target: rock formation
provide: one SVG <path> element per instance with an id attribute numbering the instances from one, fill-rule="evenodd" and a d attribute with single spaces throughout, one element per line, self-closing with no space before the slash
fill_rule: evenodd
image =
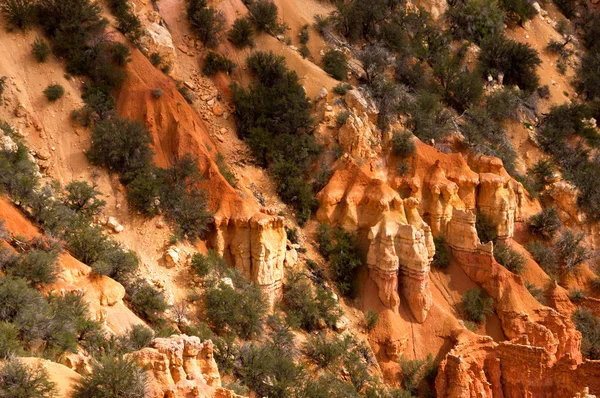
<path id="1" fill-rule="evenodd" d="M 369 268 L 369 276 L 377 284 L 379 297 L 384 305 L 397 313 L 400 302 L 399 290 L 417 322 L 424 322 L 432 303 L 429 281 L 429 266 L 435 252 L 433 237 L 439 235 L 451 236 L 460 245 L 475 245 L 468 250 L 477 248 L 480 244 L 475 229 L 475 220 L 467 217 L 462 211 L 479 212 L 487 216 L 496 229 L 499 239 L 509 239 L 513 236 L 515 219 L 520 215 L 519 210 L 523 199 L 521 185 L 509 176 L 498 159 L 487 157 L 470 158 L 471 167 L 460 154 L 444 154 L 414 139 L 417 147 L 416 155 L 411 159 L 412 167 L 411 175 L 398 178 L 392 170 L 387 183 L 358 165 L 352 154 L 347 154 L 337 162 L 330 183 L 316 196 L 321 205 L 316 215 L 319 221 L 338 225 L 348 230 L 357 231 L 366 243 L 366 262 Z M 365 112 L 369 107 L 361 96 L 353 102 Z M 392 166 L 397 162 L 392 156 L 388 161 Z M 452 223 L 454 216 L 459 218 Z"/>
<path id="2" fill-rule="evenodd" d="M 182 398 L 191 396 L 196 397 L 237 397 L 231 391 L 221 388 L 221 381 L 217 366 L 213 356 L 213 345 L 210 340 L 202 341 L 197 337 L 184 335 L 174 335 L 168 338 L 157 338 L 152 341 L 149 347 L 144 348 L 129 355 L 137 361 L 142 368 L 146 369 L 149 380 L 149 390 L 147 396 L 151 398 Z"/>
<path id="3" fill-rule="evenodd" d="M 439 373 L 436 379 L 436 395 L 441 398 L 464 398 L 477 396 L 514 398 L 527 396 L 534 397 L 573 397 L 587 386 L 597 392 L 600 388 L 600 362 L 587 360 L 581 363 L 566 357 L 555 361 L 545 348 L 532 346 L 524 342 L 520 343 L 506 342 L 497 343 L 487 336 L 475 336 L 467 332 L 458 331 L 454 339 L 456 344 L 440 365 Z"/>
<path id="4" fill-rule="evenodd" d="M 172 160 L 189 153 L 198 159 L 198 167 L 204 179 L 200 187 L 208 192 L 209 209 L 214 212 L 214 222 L 210 232 L 209 241 L 212 247 L 232 265 L 236 266 L 244 274 L 264 289 L 272 303 L 281 293 L 281 282 L 283 275 L 283 264 L 286 252 L 286 235 L 283 225 L 283 218 L 261 208 L 252 202 L 242 198 L 220 173 L 215 161 L 217 154 L 202 120 L 181 95 L 173 84 L 138 51 L 134 50 L 132 56 L 132 62 L 128 64 L 128 77 L 119 93 L 117 106 L 120 115 L 139 121 L 147 127 L 152 134 L 156 154 L 154 160 L 160 167 L 168 166 Z M 163 94 L 158 100 L 151 95 L 154 88 L 162 88 Z"/>

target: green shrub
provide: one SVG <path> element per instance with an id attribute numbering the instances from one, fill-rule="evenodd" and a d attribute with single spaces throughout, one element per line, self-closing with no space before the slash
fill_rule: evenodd
<path id="1" fill-rule="evenodd" d="M 584 290 L 578 289 L 573 289 L 569 291 L 569 298 L 572 302 L 577 303 L 579 303 L 583 301 L 587 296 Z"/>
<path id="2" fill-rule="evenodd" d="M 443 235 L 439 235 L 434 238 L 435 254 L 433 259 L 432 266 L 437 269 L 446 269 L 450 264 L 451 258 L 451 254 L 447 246 L 446 241 Z"/>
<path id="3" fill-rule="evenodd" d="M 309 25 L 307 24 L 305 24 L 301 29 L 299 33 L 299 38 L 300 44 L 305 45 L 307 44 L 310 38 L 309 33 Z"/>
<path id="4" fill-rule="evenodd" d="M 358 269 L 362 263 L 361 256 L 358 249 L 355 235 L 340 228 L 332 228 L 326 224 L 319 224 L 317 231 L 317 240 L 319 244 L 319 251 L 330 263 L 332 277 L 335 282 L 341 294 L 345 296 L 354 297 L 357 289 L 357 275 Z"/>
<path id="5" fill-rule="evenodd" d="M 287 239 L 293 244 L 298 244 L 298 240 L 299 238 L 298 233 L 298 229 L 296 228 L 292 228 L 284 227 L 285 231 L 286 231 Z"/>
<path id="6" fill-rule="evenodd" d="M 14 278 L 22 278 L 28 282 L 31 286 L 40 286 L 44 284 L 51 284 L 56 280 L 58 270 L 56 264 L 57 256 L 57 252 L 49 252 L 42 250 L 34 249 L 22 254 L 7 264 L 2 267 L 7 274 Z"/>
<path id="7" fill-rule="evenodd" d="M 346 124 L 347 121 L 350 116 L 350 112 L 346 111 L 342 111 L 336 115 L 336 122 L 338 126 L 342 126 Z"/>
<path id="8" fill-rule="evenodd" d="M 131 347 L 132 351 L 140 350 L 145 347 L 149 346 L 154 336 L 154 332 L 146 326 L 140 325 L 133 325 L 128 334 L 126 338 L 128 343 Z"/>
<path id="9" fill-rule="evenodd" d="M 552 207 L 544 207 L 541 212 L 534 215 L 528 220 L 528 225 L 533 233 L 543 238 L 548 240 L 552 239 L 562 226 L 562 223 L 556 209 Z"/>
<path id="10" fill-rule="evenodd" d="M 409 105 L 410 126 L 413 130 L 413 134 L 423 141 L 428 143 L 433 139 L 438 139 L 443 137 L 450 133 L 454 127 L 452 123 L 452 114 L 442 105 L 440 96 L 426 91 L 421 91 L 413 104 Z"/>
<path id="11" fill-rule="evenodd" d="M 600 292 L 600 277 L 596 277 L 590 280 L 590 287 L 593 291 L 597 293 Z"/>
<path id="12" fill-rule="evenodd" d="M 351 85 L 348 83 L 340 83 L 333 87 L 334 94 L 335 93 L 342 96 L 343 96 L 349 91 L 352 89 L 352 85 Z"/>
<path id="13" fill-rule="evenodd" d="M 377 325 L 379 319 L 379 315 L 378 313 L 370 309 L 365 312 L 364 317 L 365 315 L 365 325 L 367 330 L 370 331 L 374 329 Z"/>
<path id="14" fill-rule="evenodd" d="M 410 132 L 406 132 L 394 131 L 391 141 L 392 145 L 392 152 L 397 156 L 401 158 L 406 158 L 414 156 L 416 152 L 416 146 L 413 140 L 413 136 Z"/>
<path id="15" fill-rule="evenodd" d="M 12 323 L 4 322 L 0 322 L 0 360 L 4 360 L 9 358 L 13 356 L 19 356 L 22 352 L 21 344 L 19 338 L 19 332 L 17 328 Z"/>
<path id="16" fill-rule="evenodd" d="M 36 20 L 36 0 L 3 0 L 0 4 L 0 10 L 3 13 L 10 28 L 17 28 L 23 30 L 27 30 L 33 25 Z"/>
<path id="17" fill-rule="evenodd" d="M 40 22 L 46 35 L 52 39 L 54 52 L 58 55 L 67 59 L 67 69 L 70 73 L 85 74 L 109 66 L 98 62 L 103 55 L 104 43 L 91 46 L 89 44 L 92 38 L 106 26 L 107 20 L 102 17 L 102 9 L 99 4 L 91 0 L 44 0 L 38 2 L 38 13 L 41 17 Z"/>
<path id="18" fill-rule="evenodd" d="M 240 351 L 236 368 L 235 373 L 241 381 L 259 396 L 278 397 L 282 397 L 295 396 L 294 391 L 301 382 L 303 375 L 303 370 L 301 366 L 294 363 L 289 351 L 285 351 L 271 343 L 261 345 L 257 343 L 250 343 L 243 346 Z"/>
<path id="19" fill-rule="evenodd" d="M 554 176 L 555 166 L 553 162 L 547 159 L 542 159 L 535 163 L 533 167 L 528 171 L 528 175 L 532 177 L 536 191 L 541 192 L 548 183 L 552 180 Z"/>
<path id="20" fill-rule="evenodd" d="M 64 95 L 64 89 L 61 85 L 57 84 L 53 84 L 55 85 L 49 85 L 43 92 L 49 101 L 50 102 L 54 102 L 59 99 Z"/>
<path id="21" fill-rule="evenodd" d="M 561 265 L 562 271 L 567 272 L 574 272 L 581 263 L 587 260 L 590 256 L 590 251 L 584 246 L 582 244 L 585 237 L 583 233 L 576 233 L 571 230 L 566 230 L 559 236 L 554 245 L 558 255 Z"/>
<path id="22" fill-rule="evenodd" d="M 366 79 L 369 84 L 373 84 L 378 79 L 380 79 L 389 63 L 390 54 L 388 52 L 384 47 L 377 45 L 371 45 L 364 48 L 359 57 L 365 73 Z"/>
<path id="23" fill-rule="evenodd" d="M 481 213 L 478 213 L 476 219 L 476 228 L 478 236 L 483 244 L 491 241 L 495 242 L 497 238 L 497 228 L 487 216 Z"/>
<path id="24" fill-rule="evenodd" d="M 154 52 L 150 54 L 149 59 L 150 62 L 153 66 L 158 67 L 163 63 L 163 58 L 161 54 L 157 52 Z"/>
<path id="25" fill-rule="evenodd" d="M 455 38 L 460 40 L 465 39 L 472 41 L 479 44 L 488 37 L 502 33 L 504 26 L 504 14 L 495 0 L 468 0 L 464 2 L 459 2 L 453 7 L 449 8 L 446 15 L 450 23 L 450 29 Z"/>
<path id="26" fill-rule="evenodd" d="M 234 70 L 236 66 L 232 61 L 225 57 L 217 53 L 210 51 L 206 57 L 202 70 L 203 73 L 208 76 L 212 76 L 219 72 L 223 72 L 227 74 L 231 74 Z"/>
<path id="27" fill-rule="evenodd" d="M 582 336 L 581 347 L 581 351 L 584 357 L 592 360 L 596 360 L 600 359 L 600 318 L 593 315 L 590 311 L 583 309 L 577 309 L 572 316 L 576 329 L 581 332 Z"/>
<path id="28" fill-rule="evenodd" d="M 257 29 L 260 32 L 267 31 L 271 31 L 275 30 L 277 24 L 277 20 L 278 10 L 276 5 L 272 2 L 268 0 L 258 0 L 252 3 L 249 8 L 249 12 L 253 19 Z"/>
<path id="29" fill-rule="evenodd" d="M 343 53 L 337 50 L 333 49 L 329 49 L 322 58 L 323 66 L 324 71 L 328 73 L 333 77 L 338 80 L 342 81 L 346 79 L 348 68 L 348 63 L 347 59 Z"/>
<path id="30" fill-rule="evenodd" d="M 463 293 L 461 304 L 462 310 L 468 320 L 479 323 L 485 322 L 487 316 L 494 314 L 493 308 L 494 300 L 490 297 L 486 297 L 484 292 L 479 288 L 472 288 Z"/>
<path id="31" fill-rule="evenodd" d="M 134 359 L 127 359 L 120 355 L 116 356 L 105 355 L 96 361 L 92 362 L 92 372 L 83 376 L 74 388 L 73 398 L 100 398 L 113 397 L 142 398 L 146 397 L 147 383 L 145 371 L 138 366 Z"/>
<path id="32" fill-rule="evenodd" d="M 41 398 L 50 398 L 56 396 L 58 392 L 56 384 L 51 381 L 47 372 L 41 363 L 31 367 L 26 365 L 18 359 L 12 358 L 5 362 L 0 368 L 0 396 L 7 398 L 28 398 L 32 397 Z"/>
<path id="33" fill-rule="evenodd" d="M 157 289 L 141 280 L 137 280 L 127 288 L 128 295 L 127 300 L 131 305 L 134 312 L 144 319 L 151 323 L 156 323 L 160 322 L 163 314 L 169 307 L 165 300 L 163 292 L 158 291 Z"/>
<path id="34" fill-rule="evenodd" d="M 208 6 L 207 0 L 186 0 L 186 5 L 187 17 L 190 22 L 192 30 L 198 39 L 208 48 L 215 48 L 219 43 L 221 34 L 225 27 L 225 17 L 213 7 Z"/>
<path id="35" fill-rule="evenodd" d="M 600 67 L 600 45 L 596 45 L 595 49 L 593 49 L 588 53 L 583 55 L 577 74 L 576 85 L 579 92 L 585 94 L 589 100 L 600 99 L 600 77 L 597 72 Z M 598 35 L 600 39 L 600 32 Z"/>
<path id="36" fill-rule="evenodd" d="M 232 42 L 235 47 L 242 49 L 248 47 L 252 47 L 255 45 L 253 37 L 254 33 L 251 22 L 246 18 L 237 18 L 234 22 L 232 27 L 228 34 L 228 39 Z"/>
<path id="37" fill-rule="evenodd" d="M 241 278 L 236 278 L 233 288 L 222 281 L 217 281 L 216 285 L 210 288 L 206 291 L 205 300 L 206 316 L 213 330 L 220 334 L 230 331 L 245 339 L 252 338 L 261 332 L 265 315 L 267 310 L 265 299 L 260 288 L 250 283 L 246 282 Z"/>
<path id="38" fill-rule="evenodd" d="M 507 18 L 510 22 L 522 24 L 528 20 L 534 18 L 537 13 L 533 5 L 529 1 L 525 0 L 500 0 L 499 2 L 500 6 L 506 13 Z"/>
<path id="39" fill-rule="evenodd" d="M 328 336 L 324 333 L 323 333 L 309 335 L 303 347 L 303 351 L 304 355 L 320 368 L 326 368 L 341 360 L 343 356 L 348 350 L 350 342 L 347 338 L 342 338 L 337 335 Z"/>
<path id="40" fill-rule="evenodd" d="M 318 329 L 319 325 L 319 319 L 323 320 L 328 327 L 333 327 L 340 316 L 341 312 L 334 299 L 331 293 L 320 286 L 312 287 L 309 278 L 300 273 L 288 272 L 286 276 L 283 292 L 282 308 L 286 313 L 286 320 L 289 325 L 311 331 Z"/>
<path id="41" fill-rule="evenodd" d="M 101 193 L 96 190 L 97 184 L 91 185 L 84 181 L 73 181 L 65 187 L 67 194 L 63 201 L 66 206 L 85 217 L 91 218 L 99 214 L 103 209 L 107 202 L 98 198 Z"/>
<path id="42" fill-rule="evenodd" d="M 143 36 L 143 31 L 141 22 L 128 2 L 124 0 L 109 0 L 108 4 L 112 12 L 115 16 L 117 20 L 117 29 L 135 43 Z"/>
<path id="43" fill-rule="evenodd" d="M 217 254 L 213 249 L 209 249 L 206 256 L 200 253 L 195 253 L 192 257 L 190 265 L 195 274 L 200 277 L 203 278 L 207 276 L 214 270 L 219 270 L 223 269 L 227 266 L 224 259 Z"/>
<path id="44" fill-rule="evenodd" d="M 2 76 L 1 78 L 0 76 L 0 104 L 2 104 L 2 96 L 6 87 L 6 81 L 7 77 L 6 76 Z"/>
<path id="45" fill-rule="evenodd" d="M 222 154 L 218 153 L 216 163 L 218 167 L 220 173 L 227 181 L 233 188 L 237 187 L 238 181 L 234 174 L 231 170 L 229 166 L 226 162 Z"/>
<path id="46" fill-rule="evenodd" d="M 426 359 L 418 359 L 410 360 L 403 356 L 402 355 L 398 361 L 402 371 L 402 386 L 412 394 L 416 396 L 419 386 L 424 379 L 431 379 L 435 370 L 431 354 L 429 354 Z"/>
<path id="47" fill-rule="evenodd" d="M 482 42 L 479 60 L 482 73 L 485 77 L 489 74 L 494 74 L 494 71 L 500 72 L 504 74 L 504 85 L 517 85 L 523 90 L 531 92 L 535 91 L 539 84 L 539 79 L 536 73 L 536 67 L 542 63 L 536 51 L 527 44 L 516 42 L 501 35 L 498 35 L 487 38 Z"/>
<path id="48" fill-rule="evenodd" d="M 525 270 L 526 259 L 524 255 L 511 248 L 511 247 L 505 244 L 499 244 L 494 247 L 494 257 L 498 263 L 510 271 L 514 273 L 519 274 Z"/>
<path id="49" fill-rule="evenodd" d="M 143 127 L 140 123 L 127 119 L 113 117 L 104 119 L 95 125 L 92 134 L 92 144 L 90 148 L 87 152 L 88 157 L 93 164 L 106 167 L 113 171 L 125 176 L 126 181 L 133 174 L 139 170 L 144 169 L 151 161 L 153 153 L 150 147 L 152 139 L 148 130 Z"/>
<path id="50" fill-rule="evenodd" d="M 159 177 L 161 184 L 160 203 L 166 218 L 176 224 L 178 228 L 176 232 L 181 238 L 185 236 L 192 240 L 199 237 L 203 237 L 207 233 L 209 224 L 213 221 L 212 213 L 207 208 L 206 191 L 199 189 L 198 185 L 202 179 L 198 167 L 198 160 L 187 153 L 173 164 L 173 166 L 165 170 L 161 170 Z"/>
<path id="51" fill-rule="evenodd" d="M 194 96 L 191 90 L 185 86 L 184 85 L 178 84 L 177 89 L 179 92 L 181 94 L 188 104 L 193 104 L 194 100 Z"/>
<path id="52" fill-rule="evenodd" d="M 541 242 L 535 241 L 536 242 L 531 242 L 527 245 L 527 249 L 531 254 L 534 259 L 549 275 L 553 275 L 557 272 L 558 264 L 558 259 L 555 251 L 547 247 Z"/>
<path id="53" fill-rule="evenodd" d="M 309 58 L 311 57 L 311 53 L 309 48 L 305 45 L 301 45 L 298 51 L 299 51 L 300 54 L 304 59 Z"/>
<path id="54" fill-rule="evenodd" d="M 562 13 L 569 19 L 572 19 L 576 14 L 578 7 L 578 2 L 574 1 L 566 0 L 554 0 L 554 2 Z"/>
<path id="55" fill-rule="evenodd" d="M 34 56 L 39 63 L 43 63 L 46 62 L 51 53 L 51 50 L 48 44 L 42 39 L 38 37 L 35 40 L 32 45 L 32 52 Z"/>
<path id="56" fill-rule="evenodd" d="M 531 283 L 525 283 L 525 286 L 531 295 L 540 303 L 545 305 L 545 300 L 544 291 L 535 285 Z"/>

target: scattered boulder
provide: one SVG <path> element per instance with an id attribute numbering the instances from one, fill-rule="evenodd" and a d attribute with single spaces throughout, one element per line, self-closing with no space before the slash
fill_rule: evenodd
<path id="1" fill-rule="evenodd" d="M 335 326 L 336 331 L 341 332 L 345 331 L 348 327 L 349 325 L 349 321 L 347 317 L 343 316 L 342 316 L 336 321 Z"/>
<path id="2" fill-rule="evenodd" d="M 4 135 L 0 138 L 0 151 L 15 153 L 18 149 L 18 145 L 14 142 L 10 136 Z"/>
<path id="3" fill-rule="evenodd" d="M 179 250 L 176 246 L 172 246 L 166 251 L 165 255 L 165 259 L 166 263 L 169 268 L 177 266 L 179 263 Z"/>

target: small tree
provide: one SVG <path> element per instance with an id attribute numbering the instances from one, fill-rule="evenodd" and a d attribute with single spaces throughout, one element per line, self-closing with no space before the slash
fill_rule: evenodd
<path id="1" fill-rule="evenodd" d="M 446 15 L 451 25 L 451 31 L 455 38 L 460 39 L 467 39 L 479 44 L 486 38 L 501 33 L 503 29 L 505 15 L 499 7 L 497 1 L 493 0 L 468 0 L 464 2 L 458 2 L 454 7 L 450 7 Z"/>
<path id="2" fill-rule="evenodd" d="M 494 300 L 490 297 L 486 297 L 480 288 L 471 288 L 464 293 L 462 297 L 461 306 L 467 320 L 479 323 L 485 322 L 487 316 L 493 314 L 493 308 Z"/>
<path id="3" fill-rule="evenodd" d="M 208 48 L 215 48 L 218 44 L 220 40 L 220 36 L 225 27 L 225 17 L 213 7 L 209 7 L 206 0 L 186 0 L 187 8 L 187 16 L 190 22 L 193 31 L 199 40 L 203 42 Z"/>
<path id="4" fill-rule="evenodd" d="M 57 84 L 55 84 L 47 87 L 43 92 L 49 101 L 50 102 L 54 102 L 59 99 L 64 95 L 64 89 L 61 85 Z"/>
<path id="5" fill-rule="evenodd" d="M 413 135 L 409 132 L 406 131 L 402 132 L 398 131 L 394 131 L 391 142 L 392 144 L 392 152 L 397 156 L 404 159 L 415 155 L 416 151 L 416 146 L 413 139 Z"/>
<path id="6" fill-rule="evenodd" d="M 365 326 L 368 331 L 370 331 L 374 329 L 377 325 L 379 319 L 379 315 L 378 313 L 370 309 L 365 312 Z"/>
<path id="7" fill-rule="evenodd" d="M 43 63 L 46 62 L 51 53 L 51 50 L 48 44 L 44 40 L 39 37 L 37 37 L 32 45 L 32 52 L 34 56 L 39 63 Z"/>
<path id="8" fill-rule="evenodd" d="M 22 350 L 21 345 L 19 338 L 19 330 L 12 323 L 6 322 L 0 322 L 0 360 L 8 359 L 12 356 L 21 354 Z M 2 394 L 0 391 L 0 397 Z"/>
<path id="9" fill-rule="evenodd" d="M 547 240 L 552 239 L 562 226 L 562 223 L 557 211 L 554 207 L 544 207 L 541 212 L 534 215 L 528 220 L 528 224 L 533 233 Z"/>
<path id="10" fill-rule="evenodd" d="M 555 247 L 559 256 L 563 270 L 563 271 L 570 272 L 575 271 L 579 265 L 590 257 L 590 252 L 586 247 L 582 245 L 585 235 L 582 233 L 576 233 L 571 230 L 565 230 L 555 242 Z"/>
<path id="11" fill-rule="evenodd" d="M 272 2 L 268 0 L 257 0 L 249 7 L 249 11 L 259 32 L 268 31 L 272 31 L 276 28 L 277 22 L 278 10 L 276 5 Z"/>
<path id="12" fill-rule="evenodd" d="M 0 396 L 4 398 L 50 398 L 55 396 L 58 392 L 55 384 L 50 380 L 47 372 L 44 367 L 40 364 L 33 366 L 28 366 L 15 357 L 5 362 L 0 368 Z"/>
<path id="13" fill-rule="evenodd" d="M 10 27 L 25 30 L 29 29 L 34 24 L 36 15 L 36 0 L 4 0 L 0 2 L 0 10 L 4 15 Z"/>
<path id="14" fill-rule="evenodd" d="M 246 18 L 237 18 L 228 34 L 228 39 L 232 42 L 235 47 L 242 49 L 248 47 L 253 47 L 255 43 L 253 39 L 254 31 L 251 22 Z"/>
<path id="15" fill-rule="evenodd" d="M 435 254 L 433 259 L 432 266 L 437 269 L 446 269 L 450 264 L 450 258 L 451 254 L 446 244 L 446 241 L 443 235 L 439 235 L 434 238 Z"/>
<path id="16" fill-rule="evenodd" d="M 73 181 L 66 186 L 67 195 L 63 202 L 66 206 L 88 218 L 98 215 L 103 209 L 107 202 L 98 198 L 101 193 L 96 190 L 97 186 L 96 184 L 90 185 L 85 181 Z"/>
<path id="17" fill-rule="evenodd" d="M 217 254 L 215 250 L 209 249 L 206 256 L 200 253 L 195 253 L 192 257 L 190 265 L 192 269 L 196 275 L 202 278 L 206 277 L 212 271 L 216 271 L 220 272 L 227 267 L 224 259 Z"/>
<path id="18" fill-rule="evenodd" d="M 92 372 L 83 376 L 79 382 L 74 388 L 73 398 L 107 398 L 112 397 L 135 398 L 142 398 L 146 397 L 147 383 L 145 372 L 131 359 L 127 359 L 120 355 L 115 357 L 107 355 L 92 363 Z"/>
<path id="19" fill-rule="evenodd" d="M 236 66 L 234 62 L 223 56 L 217 53 L 210 51 L 205 59 L 202 71 L 206 76 L 212 76 L 219 72 L 223 72 L 227 74 L 231 74 Z"/>
<path id="20" fill-rule="evenodd" d="M 494 74 L 500 72 L 504 74 L 504 85 L 517 85 L 523 90 L 531 92 L 535 91 L 539 84 L 539 79 L 536 73 L 536 67 L 542 63 L 537 52 L 527 44 L 513 41 L 502 35 L 496 35 L 486 39 L 482 42 L 479 60 L 481 69 L 485 77 L 490 74 Z"/>
<path id="21" fill-rule="evenodd" d="M 323 65 L 323 69 L 332 76 L 336 79 L 342 81 L 346 79 L 348 68 L 348 63 L 347 59 L 343 53 L 334 49 L 329 49 L 325 54 L 322 59 Z"/>

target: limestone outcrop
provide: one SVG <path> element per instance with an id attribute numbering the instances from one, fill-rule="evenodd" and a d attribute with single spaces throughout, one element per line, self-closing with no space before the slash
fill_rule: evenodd
<path id="1" fill-rule="evenodd" d="M 141 367 L 147 370 L 147 374 L 149 381 L 148 391 L 146 396 L 152 398 L 182 398 L 191 396 L 196 397 L 238 397 L 230 391 L 221 388 L 221 381 L 217 366 L 213 356 L 213 345 L 210 340 L 202 341 L 197 337 L 184 335 L 173 335 L 168 338 L 157 338 L 152 341 L 150 346 L 128 355 L 136 360 Z"/>
<path id="2" fill-rule="evenodd" d="M 217 157 L 217 150 L 208 133 L 204 122 L 179 93 L 174 83 L 170 81 L 159 71 L 137 50 L 133 50 L 132 59 L 127 68 L 128 77 L 118 95 L 117 108 L 120 115 L 143 123 L 152 134 L 155 153 L 154 162 L 165 168 L 171 161 L 189 153 L 198 159 L 198 168 L 204 179 L 200 184 L 200 188 L 206 191 L 210 210 L 214 212 L 214 220 L 208 238 L 209 244 L 232 265 L 236 266 L 251 280 L 263 287 L 272 303 L 281 295 L 281 282 L 283 275 L 283 264 L 286 252 L 286 234 L 283 224 L 283 219 L 271 211 L 266 211 L 253 202 L 243 198 L 226 180 L 220 173 L 215 161 Z M 154 88 L 161 88 L 163 93 L 159 100 L 151 96 Z"/>

